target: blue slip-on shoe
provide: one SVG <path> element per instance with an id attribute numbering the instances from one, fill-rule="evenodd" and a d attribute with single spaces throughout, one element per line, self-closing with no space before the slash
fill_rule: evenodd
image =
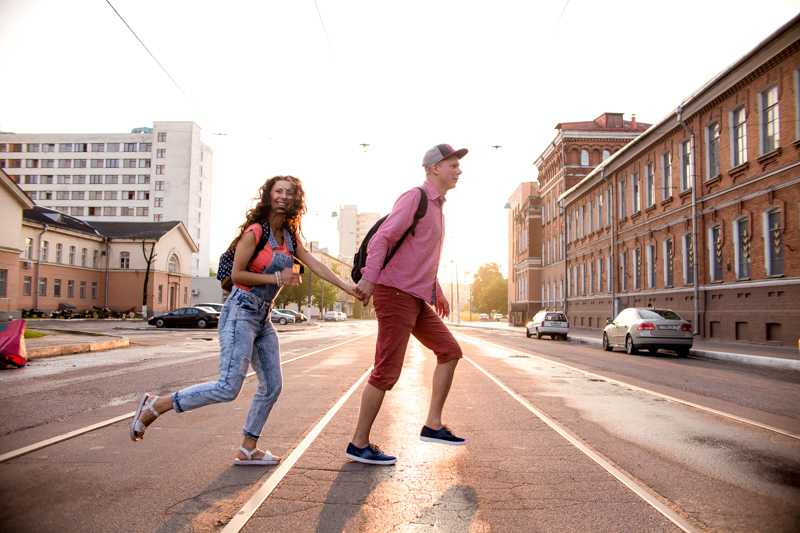
<path id="1" fill-rule="evenodd" d="M 451 433 L 449 429 L 445 426 L 438 430 L 434 430 L 427 426 L 423 426 L 421 433 L 420 440 L 430 442 L 441 443 L 451 445 L 462 445 L 466 444 L 466 440 L 462 438 L 458 437 Z"/>
<path id="2" fill-rule="evenodd" d="M 397 459 L 395 457 L 388 455 L 381 451 L 377 445 L 371 443 L 367 446 L 363 448 L 359 448 L 350 443 L 349 442 L 346 452 L 346 457 L 354 461 L 370 464 L 385 465 L 390 465 L 395 463 Z"/>

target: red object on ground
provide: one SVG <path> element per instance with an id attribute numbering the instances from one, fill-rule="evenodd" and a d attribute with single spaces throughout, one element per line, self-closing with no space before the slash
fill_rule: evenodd
<path id="1" fill-rule="evenodd" d="M 18 368 L 23 367 L 27 364 L 27 356 L 24 339 L 24 333 L 27 321 L 23 319 L 19 319 L 4 323 L 0 323 L 0 368 L 9 367 L 14 367 Z"/>

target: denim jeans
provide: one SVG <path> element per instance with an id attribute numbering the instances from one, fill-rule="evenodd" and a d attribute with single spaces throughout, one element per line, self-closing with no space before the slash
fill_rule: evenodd
<path id="1" fill-rule="evenodd" d="M 251 364 L 258 378 L 258 387 L 249 409 L 243 433 L 247 437 L 258 440 L 272 408 L 282 389 L 279 341 L 271 320 L 271 303 L 235 286 L 221 312 L 219 323 L 220 360 L 219 371 L 220 375 L 217 381 L 195 385 L 172 394 L 173 406 L 176 412 L 183 412 L 207 405 L 231 401 L 237 398 L 243 387 L 245 377 Z"/>

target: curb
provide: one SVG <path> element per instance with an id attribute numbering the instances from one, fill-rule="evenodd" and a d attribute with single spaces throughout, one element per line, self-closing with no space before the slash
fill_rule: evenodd
<path id="1" fill-rule="evenodd" d="M 795 360 L 735 353 L 709 351 L 705 350 L 691 349 L 689 353 L 695 357 L 733 362 L 750 365 L 800 371 L 800 361 Z M 569 339 L 581 343 L 602 345 L 602 340 L 593 338 L 576 337 L 570 336 Z"/>
<path id="2" fill-rule="evenodd" d="M 46 358 L 64 355 L 100 351 L 129 346 L 129 339 L 125 337 L 116 340 L 91 343 L 76 344 L 63 346 L 52 346 L 26 350 L 28 359 L 33 359 Z"/>

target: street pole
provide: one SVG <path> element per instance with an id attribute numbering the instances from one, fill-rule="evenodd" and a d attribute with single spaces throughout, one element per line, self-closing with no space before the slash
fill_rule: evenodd
<path id="1" fill-rule="evenodd" d="M 455 268 L 456 290 L 456 300 L 457 304 L 456 309 L 457 319 L 457 323 L 460 324 L 460 305 L 459 284 L 459 280 L 458 276 L 457 263 L 455 263 Z"/>
<path id="2" fill-rule="evenodd" d="M 308 314 L 307 321 L 308 325 L 312 324 L 311 302 L 312 292 L 312 277 L 313 275 L 309 267 L 308 272 L 309 272 L 308 285 L 308 293 L 307 310 Z M 315 241 L 310 241 L 309 244 L 310 248 L 309 253 L 313 252 L 314 245 Z"/>

